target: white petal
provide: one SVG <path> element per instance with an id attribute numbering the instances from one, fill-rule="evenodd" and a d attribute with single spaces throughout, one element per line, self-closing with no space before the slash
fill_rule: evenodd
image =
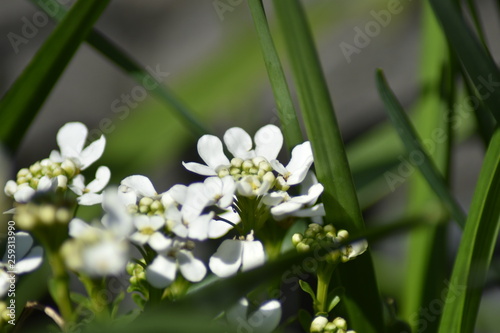
<path id="1" fill-rule="evenodd" d="M 213 212 L 207 214 L 201 215 L 192 221 L 191 220 L 188 228 L 189 232 L 189 238 L 198 240 L 202 241 L 207 239 L 209 230 L 209 224 L 213 217 Z"/>
<path id="2" fill-rule="evenodd" d="M 299 184 L 305 177 L 309 169 L 313 162 L 313 158 L 311 146 L 309 141 L 307 141 L 302 144 L 298 145 L 292 149 L 292 156 L 290 161 L 286 168 L 291 174 L 287 181 L 288 184 L 291 185 Z"/>
<path id="3" fill-rule="evenodd" d="M 160 255 L 156 257 L 152 263 L 147 267 L 146 272 L 146 276 L 147 280 L 153 287 L 161 289 L 165 288 L 171 284 L 175 279 L 177 267 L 176 261 L 170 257 L 165 257 Z"/>
<path id="4" fill-rule="evenodd" d="M 111 275 L 117 275 L 123 272 L 125 269 L 126 264 L 128 260 L 128 250 L 124 242 L 117 241 L 115 238 L 110 240 L 103 240 L 85 248 L 82 254 L 82 258 L 84 265 L 83 269 L 89 276 L 93 277 Z"/>
<path id="5" fill-rule="evenodd" d="M 41 264 L 43 260 L 43 248 L 40 246 L 34 246 L 31 250 L 21 261 L 16 262 L 16 269 L 17 273 L 21 274 L 25 273 L 30 272 L 38 268 Z"/>
<path id="6" fill-rule="evenodd" d="M 184 185 L 178 184 L 173 186 L 167 191 L 167 192 L 175 202 L 180 204 L 184 204 L 187 195 L 187 191 L 188 187 Z"/>
<path id="7" fill-rule="evenodd" d="M 221 244 L 214 255 L 213 254 L 209 261 L 209 266 L 212 272 L 216 275 L 220 277 L 227 277 L 235 274 L 238 270 L 241 265 L 243 247 L 242 243 L 244 242 L 237 240 L 224 240 Z"/>
<path id="8" fill-rule="evenodd" d="M 228 322 L 233 328 L 240 327 L 241 324 L 247 325 L 247 318 L 248 306 L 249 306 L 247 298 L 241 298 L 237 303 L 224 312 L 226 313 L 226 318 Z M 251 330 L 246 330 L 249 332 L 254 332 Z"/>
<path id="9" fill-rule="evenodd" d="M 49 156 L 49 159 L 53 162 L 57 163 L 61 163 L 65 160 L 64 159 L 61 155 L 59 151 L 55 150 L 51 151 L 51 152 Z"/>
<path id="10" fill-rule="evenodd" d="M 265 157 L 269 161 L 276 159 L 282 147 L 283 143 L 283 136 L 280 129 L 274 125 L 266 125 L 257 131 L 255 135 L 254 139 L 256 146 L 255 152 L 256 156 L 260 156 Z"/>
<path id="11" fill-rule="evenodd" d="M 271 160 L 270 163 L 274 170 L 280 174 L 283 175 L 287 175 L 288 173 L 287 169 L 278 161 L 276 160 Z"/>
<path id="12" fill-rule="evenodd" d="M 108 183 L 111 177 L 111 173 L 109 168 L 105 166 L 101 166 L 97 169 L 96 174 L 96 178 L 87 185 L 87 189 L 91 192 L 96 193 L 104 189 L 105 187 Z"/>
<path id="13" fill-rule="evenodd" d="M 224 209 L 229 207 L 233 202 L 234 197 L 236 190 L 236 184 L 234 180 L 231 176 L 227 176 L 227 177 L 222 178 L 222 192 L 223 196 L 219 199 L 218 205 L 219 207 Z"/>
<path id="14" fill-rule="evenodd" d="M 219 197 L 222 193 L 222 189 L 223 185 L 222 179 L 216 176 L 214 177 L 207 177 L 203 183 L 203 189 L 204 193 L 208 198 L 214 200 L 218 195 Z M 233 177 L 227 176 L 228 178 L 232 178 Z"/>
<path id="15" fill-rule="evenodd" d="M 84 176 L 80 174 L 76 176 L 75 176 L 72 181 L 69 187 L 74 193 L 78 195 L 82 195 L 85 188 L 85 186 L 84 181 L 85 183 Z"/>
<path id="16" fill-rule="evenodd" d="M 271 212 L 274 217 L 278 217 L 278 218 L 283 215 L 289 215 L 294 213 L 302 208 L 302 204 L 289 201 L 288 201 L 271 208 Z"/>
<path id="17" fill-rule="evenodd" d="M 193 183 L 188 187 L 187 192 L 186 199 L 183 206 L 181 210 L 183 217 L 189 221 L 195 218 L 200 215 L 203 210 L 207 205 L 209 203 L 209 199 L 205 196 L 204 192 L 205 188 L 203 183 Z"/>
<path id="18" fill-rule="evenodd" d="M 6 295 L 10 285 L 9 278 L 11 277 L 2 269 L 0 269 L 0 298 L 2 298 Z"/>
<path id="19" fill-rule="evenodd" d="M 133 242 L 137 244 L 142 245 L 143 245 L 148 242 L 149 238 L 150 240 L 150 235 L 148 235 L 144 234 L 139 231 L 134 233 L 128 238 Z"/>
<path id="20" fill-rule="evenodd" d="M 208 237 L 212 239 L 216 239 L 221 237 L 234 228 L 233 225 L 221 220 L 212 219 L 209 224 Z M 239 214 L 230 211 L 218 215 L 232 223 L 237 224 L 241 221 Z"/>
<path id="21" fill-rule="evenodd" d="M 263 265 L 265 261 L 265 255 L 263 246 L 260 241 L 243 241 L 242 244 L 243 248 L 242 255 L 242 271 L 244 271 Z"/>
<path id="22" fill-rule="evenodd" d="M 81 237 L 84 233 L 92 228 L 89 224 L 82 220 L 78 218 L 73 218 L 69 223 L 68 230 L 69 228 L 69 235 L 74 238 L 76 238 Z"/>
<path id="23" fill-rule="evenodd" d="M 36 191 L 32 188 L 28 186 L 19 186 L 17 191 L 14 194 L 14 198 L 16 202 L 25 203 L 27 202 L 35 195 Z"/>
<path id="24" fill-rule="evenodd" d="M 101 136 L 100 139 L 93 142 L 87 147 L 83 150 L 81 154 L 79 159 L 81 164 L 81 169 L 83 170 L 85 169 L 101 157 L 104 151 L 106 143 L 106 140 L 104 136 Z"/>
<path id="25" fill-rule="evenodd" d="M 269 333 L 275 330 L 279 323 L 281 319 L 282 312 L 281 308 L 281 304 L 276 300 L 272 300 L 265 303 L 256 311 L 248 317 L 248 324 L 253 328 L 260 333 Z"/>
<path id="26" fill-rule="evenodd" d="M 189 163 L 182 162 L 183 166 L 188 170 L 195 173 L 206 176 L 216 176 L 217 174 L 214 169 L 205 165 L 199 163 L 193 162 L 187 162 Z"/>
<path id="27" fill-rule="evenodd" d="M 78 158 L 81 153 L 86 140 L 88 131 L 85 125 L 79 122 L 70 122 L 61 127 L 57 134 L 57 141 L 59 148 L 60 146 L 61 155 L 66 158 Z"/>
<path id="28" fill-rule="evenodd" d="M 159 232 L 155 232 L 154 234 L 150 236 L 148 243 L 155 251 L 160 252 L 164 251 L 168 248 L 172 246 L 172 240 L 166 237 L 166 236 Z"/>
<path id="29" fill-rule="evenodd" d="M 294 197 L 292 197 L 290 201 L 304 205 L 311 205 L 315 203 L 320 195 L 321 195 L 324 189 L 323 185 L 318 183 L 309 188 L 308 194 Z"/>
<path id="30" fill-rule="evenodd" d="M 44 176 L 40 178 L 40 179 L 37 186 L 37 191 L 43 191 L 41 192 L 49 191 L 55 184 L 56 186 L 56 178 L 49 178 L 48 176 Z"/>
<path id="31" fill-rule="evenodd" d="M 150 227 L 154 230 L 158 230 L 164 226 L 165 225 L 165 221 L 164 217 L 156 215 L 149 217 L 149 223 Z"/>
<path id="32" fill-rule="evenodd" d="M 198 144 L 197 146 L 199 155 L 208 166 L 214 170 L 219 166 L 224 165 L 229 165 L 230 163 L 227 157 L 224 155 L 222 143 L 219 138 L 212 135 L 204 135 L 198 140 Z"/>
<path id="33" fill-rule="evenodd" d="M 132 189 L 141 196 L 154 197 L 157 193 L 154 187 L 149 178 L 141 175 L 133 175 L 128 177 L 127 177 L 121 181 L 121 184 L 126 186 Z"/>
<path id="34" fill-rule="evenodd" d="M 250 136 L 247 132 L 242 129 L 238 127 L 229 128 L 225 133 L 223 138 L 224 142 L 228 149 L 234 157 L 245 159 L 249 158 L 254 156 L 249 156 L 249 152 L 252 148 L 252 140 Z"/>
<path id="35" fill-rule="evenodd" d="M 299 217 L 314 217 L 325 216 L 325 212 L 323 204 L 321 203 L 309 208 L 302 209 L 293 213 L 294 216 Z M 319 224 L 322 224 L 315 221 L 313 221 Z"/>
<path id="36" fill-rule="evenodd" d="M 102 203 L 103 198 L 101 194 L 91 193 L 87 193 L 77 198 L 78 205 L 79 204 L 85 206 L 90 206 Z"/>
<path id="37" fill-rule="evenodd" d="M 276 191 L 278 192 L 273 192 L 268 194 L 263 197 L 262 202 L 266 205 L 271 206 L 275 206 L 283 202 L 288 195 L 287 192 L 283 191 Z"/>
<path id="38" fill-rule="evenodd" d="M 207 271 L 205 266 L 201 260 L 194 258 L 193 254 L 188 251 L 182 250 L 177 253 L 177 259 L 179 264 L 179 268 L 182 274 L 188 281 L 193 282 L 198 282 L 202 280 L 205 276 Z"/>

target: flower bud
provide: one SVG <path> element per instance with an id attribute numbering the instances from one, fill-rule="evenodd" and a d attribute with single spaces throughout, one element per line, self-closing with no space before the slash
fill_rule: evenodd
<path id="1" fill-rule="evenodd" d="M 262 178 L 264 182 L 268 182 L 272 184 L 275 180 L 276 179 L 273 173 L 271 172 L 267 172 Z"/>
<path id="2" fill-rule="evenodd" d="M 56 222 L 56 207 L 55 207 L 51 205 L 41 205 L 38 211 L 38 216 L 40 220 L 43 224 L 50 225 Z"/>
<path id="3" fill-rule="evenodd" d="M 231 161 L 231 165 L 235 167 L 236 168 L 241 168 L 242 165 L 244 161 L 240 158 L 233 158 Z"/>
<path id="4" fill-rule="evenodd" d="M 6 184 L 4 188 L 4 191 L 7 196 L 12 197 L 13 197 L 17 190 L 17 186 L 18 187 L 16 182 L 12 180 L 9 180 Z"/>
<path id="5" fill-rule="evenodd" d="M 296 246 L 303 240 L 303 235 L 299 233 L 295 233 L 292 237 L 292 243 L 295 247 Z"/>
<path id="6" fill-rule="evenodd" d="M 336 317 L 332 322 L 337 328 L 345 330 L 347 329 L 347 324 L 346 320 L 340 317 Z"/>
<path id="7" fill-rule="evenodd" d="M 26 177 L 29 173 L 30 175 L 30 171 L 26 168 L 23 168 L 19 170 L 17 174 L 17 178 L 24 177 Z"/>
<path id="8" fill-rule="evenodd" d="M 67 159 L 62 162 L 61 167 L 65 172 L 69 178 L 71 178 L 76 174 L 77 170 L 76 166 L 73 161 L 69 160 L 71 159 Z"/>
<path id="9" fill-rule="evenodd" d="M 308 245 L 302 242 L 301 242 L 299 243 L 298 243 L 296 247 L 298 252 L 303 253 L 310 251 L 310 245 Z"/>
<path id="10" fill-rule="evenodd" d="M 310 328 L 310 332 L 313 333 L 321 333 L 324 331 L 323 330 L 328 323 L 328 319 L 327 318 L 322 316 L 317 316 L 312 322 Z"/>
<path id="11" fill-rule="evenodd" d="M 245 160 L 242 165 L 242 169 L 244 170 L 248 170 L 253 167 L 254 167 L 254 166 L 251 160 Z"/>

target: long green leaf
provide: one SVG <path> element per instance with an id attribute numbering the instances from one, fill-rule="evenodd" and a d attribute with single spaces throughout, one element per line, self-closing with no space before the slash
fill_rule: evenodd
<path id="1" fill-rule="evenodd" d="M 272 39 L 262 2 L 262 0 L 248 0 L 248 4 L 254 21 L 262 51 L 266 67 L 273 91 L 278 110 L 278 114 L 280 119 L 285 141 L 290 151 L 295 146 L 303 142 L 302 134 L 295 110 L 282 67 Z"/>
<path id="2" fill-rule="evenodd" d="M 419 331 L 422 320 L 427 320 L 424 313 L 420 309 L 428 307 L 434 299 L 441 297 L 442 284 L 448 273 L 446 268 L 447 248 L 446 235 L 447 225 L 442 222 L 449 220 L 449 214 L 441 213 L 445 209 L 436 195 L 423 176 L 418 174 L 410 183 L 407 214 L 416 214 L 430 206 L 436 209 L 437 213 L 429 217 L 430 223 L 436 223 L 431 227 L 410 232 L 409 247 L 406 263 L 405 293 L 402 310 L 404 319 L 408 320 L 414 331 Z M 425 140 L 432 143 L 426 150 L 439 170 L 448 181 L 449 169 L 451 132 L 450 111 L 454 95 L 449 82 L 453 82 L 453 74 L 448 55 L 446 41 L 429 5 L 424 3 L 422 30 L 423 37 L 421 59 L 421 94 L 416 109 L 418 116 L 414 121 L 418 134 Z M 427 322 L 426 333 L 436 332 L 439 322 L 436 320 Z M 436 133 L 442 134 L 436 139 Z"/>
<path id="3" fill-rule="evenodd" d="M 500 105 L 500 72 L 494 61 L 472 32 L 462 14 L 458 5 L 458 1 L 450 0 L 430 0 L 430 3 L 435 13 L 443 28 L 445 34 L 453 48 L 456 52 L 467 72 L 476 89 L 480 94 L 483 101 L 495 118 L 498 124 L 500 122 L 500 110 L 497 105 Z"/>
<path id="4" fill-rule="evenodd" d="M 316 171 L 319 181 L 324 185 L 325 189 L 322 196 L 326 211 L 326 221 L 338 227 L 354 231 L 364 230 L 364 224 L 346 155 L 343 142 L 322 70 L 306 17 L 299 1 L 279 0 L 273 0 L 277 16 L 280 23 L 291 62 L 300 105 L 308 136 L 311 142 L 314 154 Z M 381 302 L 376 281 L 370 252 L 368 252 L 356 260 L 340 268 L 341 279 L 346 291 L 343 301 L 348 312 L 349 324 L 358 331 L 379 333 L 384 331 Z"/>
<path id="5" fill-rule="evenodd" d="M 386 82 L 383 72 L 379 69 L 376 73 L 376 82 L 379 93 L 387 109 L 388 115 L 396 128 L 406 148 L 410 155 L 414 155 L 414 159 L 419 158 L 420 160 L 417 165 L 429 184 L 435 192 L 442 200 L 449 210 L 454 220 L 463 228 L 465 225 L 466 216 L 462 209 L 450 192 L 442 176 L 424 149 L 420 141 L 419 137 L 408 118 L 404 110 Z"/>
<path id="6" fill-rule="evenodd" d="M 151 68 L 149 72 L 129 55 L 96 29 L 92 29 L 88 35 L 86 41 L 97 50 L 136 80 L 140 85 L 144 86 L 154 94 L 161 100 L 171 107 L 171 109 L 186 125 L 196 137 L 212 132 L 196 118 L 193 112 L 170 90 L 161 82 L 164 78 L 160 76 L 155 77 L 151 72 L 155 71 L 155 68 Z M 44 0 L 29 0 L 47 13 L 53 15 L 55 20 L 62 20 L 66 14 L 65 7 L 54 1 L 52 10 L 46 6 Z"/>
<path id="7" fill-rule="evenodd" d="M 467 221 L 455 262 L 450 285 L 453 289 L 449 290 L 446 298 L 439 329 L 439 333 L 455 332 L 460 333 L 473 333 L 484 284 L 500 229 L 500 130 L 497 130 L 490 142 L 481 170 L 472 201 Z"/>
<path id="8" fill-rule="evenodd" d="M 36 54 L 30 63 L 18 78 L 0 102 L 0 139 L 10 150 L 15 150 L 34 118 L 78 48 L 108 4 L 110 0 L 80 0 L 72 8 L 67 15 L 48 38 Z"/>

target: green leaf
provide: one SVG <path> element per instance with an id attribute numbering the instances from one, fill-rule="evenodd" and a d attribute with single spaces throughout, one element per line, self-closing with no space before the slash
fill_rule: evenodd
<path id="1" fill-rule="evenodd" d="M 98 18 L 107 6 L 110 0 L 80 0 L 74 5 L 67 15 L 48 38 L 36 54 L 30 63 L 14 83 L 0 102 L 0 141 L 13 151 L 16 149 L 32 121 L 48 96 L 64 70 Z"/>
<path id="2" fill-rule="evenodd" d="M 376 71 L 376 82 L 379 93 L 385 105 L 390 118 L 397 130 L 404 144 L 408 153 L 418 155 L 422 162 L 418 163 L 418 167 L 429 184 L 437 195 L 448 208 L 454 220 L 463 228 L 465 225 L 466 216 L 462 209 L 450 192 L 444 179 L 428 155 L 425 151 L 415 130 L 411 124 L 404 110 L 394 95 L 387 83 L 381 69 Z"/>
<path id="3" fill-rule="evenodd" d="M 364 229 L 364 224 L 345 151 L 343 142 L 325 80 L 307 20 L 299 0 L 274 0 L 273 2 L 285 41 L 294 76 L 299 101 L 308 137 L 313 148 L 315 168 L 318 179 L 324 186 L 322 197 L 326 212 L 326 222 L 350 231 L 359 231 Z M 356 331 L 379 333 L 383 331 L 383 313 L 370 252 L 369 250 L 363 256 L 340 267 L 341 280 L 346 290 L 346 295 L 342 301 L 346 304 L 349 316 L 348 320 Z"/>
<path id="4" fill-rule="evenodd" d="M 469 214 L 462 237 L 454 266 L 449 289 L 447 295 L 439 328 L 439 333 L 455 332 L 460 333 L 473 333 L 484 284 L 500 229 L 500 206 L 498 202 L 500 195 L 500 130 L 497 130 L 491 140 L 481 169 L 469 212 Z"/>
<path id="5" fill-rule="evenodd" d="M 285 142 L 290 150 L 295 146 L 303 142 L 301 130 L 293 104 L 286 80 L 279 57 L 276 51 L 272 37 L 269 28 L 263 5 L 262 0 L 248 0 L 248 4 L 254 21 L 262 51 L 266 67 L 276 102 L 284 136 Z"/>
<path id="6" fill-rule="evenodd" d="M 308 332 L 310 329 L 311 324 L 313 319 L 310 313 L 307 311 L 303 309 L 300 309 L 298 312 L 298 319 L 300 324 L 304 331 L 304 332 Z"/>
<path id="7" fill-rule="evenodd" d="M 340 302 L 341 298 L 342 297 L 338 296 L 344 293 L 344 288 L 340 287 L 337 287 L 335 288 L 329 292 L 328 297 L 328 304 L 327 311 L 330 312 L 331 312 L 336 305 Z"/>
<path id="8" fill-rule="evenodd" d="M 303 280 L 299 280 L 299 284 L 302 290 L 310 295 L 314 303 L 318 302 L 317 301 L 315 293 L 309 283 Z"/>
<path id="9" fill-rule="evenodd" d="M 480 92 L 483 101 L 495 118 L 498 124 L 500 121 L 500 110 L 497 105 L 500 105 L 500 72 L 494 61 L 472 32 L 463 16 L 459 7 L 458 1 L 452 0 L 430 0 L 430 3 L 437 17 L 440 22 L 446 36 L 459 58 L 475 87 Z"/>

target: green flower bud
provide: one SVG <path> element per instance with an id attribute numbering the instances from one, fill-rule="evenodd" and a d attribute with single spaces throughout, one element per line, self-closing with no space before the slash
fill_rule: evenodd
<path id="1" fill-rule="evenodd" d="M 299 233 L 295 233 L 292 237 L 292 243 L 295 247 L 296 246 L 303 240 L 303 235 Z"/>
<path id="2" fill-rule="evenodd" d="M 61 167 L 69 178 L 71 178 L 76 174 L 77 170 L 76 166 L 73 161 L 69 160 L 71 159 L 66 159 L 66 160 L 62 162 Z"/>
<path id="3" fill-rule="evenodd" d="M 36 162 L 36 163 L 31 166 L 30 166 L 29 170 L 32 174 L 36 174 L 40 172 L 42 169 L 42 165 L 41 167 L 40 162 Z"/>
<path id="4" fill-rule="evenodd" d="M 310 333 L 322 333 L 325 327 L 328 323 L 328 319 L 327 318 L 322 316 L 317 316 L 312 322 L 310 328 Z"/>
<path id="5" fill-rule="evenodd" d="M 26 168 L 23 168 L 19 170 L 17 174 L 17 178 L 24 177 L 26 177 L 29 173 L 30 175 L 30 171 Z"/>
<path id="6" fill-rule="evenodd" d="M 347 324 L 346 320 L 340 317 L 336 317 L 332 322 L 336 327 L 345 330 L 347 330 Z"/>
<path id="7" fill-rule="evenodd" d="M 241 168 L 242 165 L 244 161 L 240 158 L 233 158 L 231 161 L 231 165 L 235 167 L 236 168 Z"/>
<path id="8" fill-rule="evenodd" d="M 306 244 L 302 242 L 301 242 L 296 245 L 296 247 L 298 252 L 303 253 L 310 251 L 311 248 L 310 245 Z"/>

